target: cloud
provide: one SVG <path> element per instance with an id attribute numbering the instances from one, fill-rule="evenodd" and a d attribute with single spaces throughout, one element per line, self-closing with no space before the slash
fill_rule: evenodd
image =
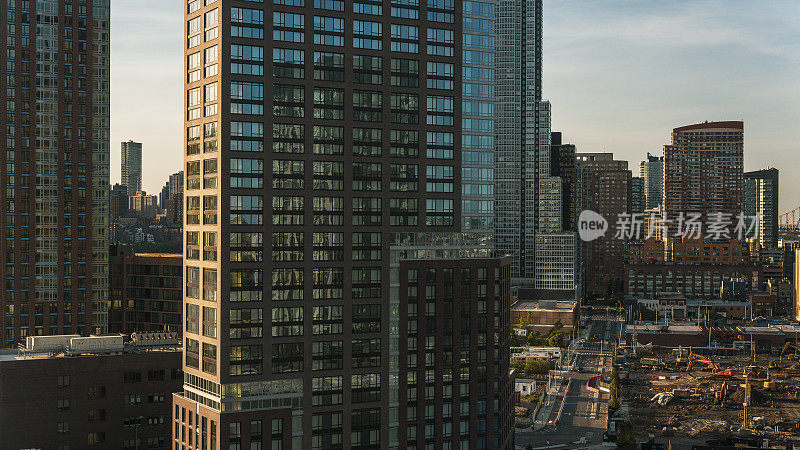
<path id="1" fill-rule="evenodd" d="M 660 153 L 673 127 L 705 120 L 744 119 L 746 128 L 745 164 L 748 171 L 772 165 L 788 173 L 800 169 L 793 152 L 800 137 L 800 129 L 794 125 L 800 117 L 800 34 L 794 22 L 800 14 L 800 2 L 759 2 L 702 0 L 692 1 L 568 1 L 544 0 L 544 94 L 553 102 L 553 127 L 564 132 L 565 138 L 577 144 L 579 151 L 611 151 L 634 166 L 649 152 Z M 800 203 L 800 180 L 782 176 L 781 211 Z"/>

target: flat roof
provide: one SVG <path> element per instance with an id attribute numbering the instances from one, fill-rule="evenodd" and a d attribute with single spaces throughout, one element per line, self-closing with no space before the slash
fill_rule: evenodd
<path id="1" fill-rule="evenodd" d="M 520 300 L 513 305 L 512 305 L 511 309 L 515 311 L 547 311 L 568 312 L 574 310 L 577 305 L 577 301 L 570 301 L 558 300 L 546 301 L 542 300 L 536 301 L 528 301 Z"/>
<path id="2" fill-rule="evenodd" d="M 648 324 L 626 325 L 626 333 L 632 333 L 635 331 L 638 333 L 649 333 L 691 334 L 701 334 L 703 330 L 702 327 L 695 325 L 664 325 L 649 323 Z"/>

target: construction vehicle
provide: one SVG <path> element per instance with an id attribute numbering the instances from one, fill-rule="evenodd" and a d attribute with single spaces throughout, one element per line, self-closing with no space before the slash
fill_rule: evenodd
<path id="1" fill-rule="evenodd" d="M 716 403 L 721 405 L 724 406 L 728 388 L 728 381 L 724 381 L 721 386 L 719 390 L 715 391 L 715 399 Z"/>
<path id="2" fill-rule="evenodd" d="M 677 350 L 677 354 L 676 361 L 677 364 L 682 364 L 688 362 L 688 360 L 691 356 L 692 354 L 691 349 L 686 349 L 681 346 L 679 346 Z"/>
<path id="3" fill-rule="evenodd" d="M 788 359 L 793 360 L 800 360 L 800 347 L 798 344 L 791 342 L 787 342 L 783 348 L 780 355 L 781 361 L 785 355 L 786 355 Z M 793 353 L 787 355 L 790 350 L 794 350 Z"/>
<path id="4" fill-rule="evenodd" d="M 715 375 L 726 376 L 731 376 L 732 374 L 729 369 L 723 370 L 712 360 L 704 356 L 692 353 L 690 356 L 689 363 L 686 370 L 687 372 L 691 370 L 697 362 L 698 363 L 704 364 L 711 369 Z"/>

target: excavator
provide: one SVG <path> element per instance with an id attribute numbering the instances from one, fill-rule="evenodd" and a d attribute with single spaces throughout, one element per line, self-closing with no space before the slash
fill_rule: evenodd
<path id="1" fill-rule="evenodd" d="M 732 376 L 730 369 L 723 370 L 712 360 L 704 356 L 692 353 L 689 358 L 689 362 L 687 368 L 687 372 L 691 370 L 697 362 L 698 363 L 705 364 L 709 369 L 710 367 L 715 375 L 726 376 Z"/>
<path id="2" fill-rule="evenodd" d="M 781 361 L 785 355 L 789 360 L 800 360 L 800 347 L 796 344 L 791 342 L 787 342 L 783 348 L 780 355 Z M 790 350 L 794 350 L 793 353 L 786 355 Z"/>

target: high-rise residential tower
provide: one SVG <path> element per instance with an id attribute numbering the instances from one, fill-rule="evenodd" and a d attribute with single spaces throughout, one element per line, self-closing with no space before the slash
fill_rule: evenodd
<path id="1" fill-rule="evenodd" d="M 663 192 L 664 186 L 663 182 L 664 170 L 664 160 L 663 156 L 655 156 L 648 153 L 647 160 L 640 162 L 639 167 L 639 177 L 643 180 L 643 184 L 645 201 L 645 205 L 644 209 L 650 209 L 657 208 L 663 204 Z"/>
<path id="2" fill-rule="evenodd" d="M 296 0 L 262 2 L 190 0 L 186 17 L 186 93 L 184 315 L 184 392 L 175 395 L 175 446 L 296 448 L 301 449 L 468 448 L 507 449 L 513 447 L 513 392 L 508 367 L 510 261 L 492 256 L 491 244 L 492 124 L 491 64 L 493 53 L 494 2 L 431 0 L 419 2 Z"/>
<path id="3" fill-rule="evenodd" d="M 759 223 L 758 238 L 764 248 L 776 249 L 778 244 L 778 207 L 779 171 L 775 168 L 761 170 L 744 173 L 745 190 L 744 201 L 744 213 L 750 217 L 758 217 Z"/>
<path id="4" fill-rule="evenodd" d="M 627 161 L 615 160 L 613 153 L 577 153 L 577 172 L 581 209 L 593 211 L 603 216 L 613 228 L 621 214 L 632 213 L 632 178 Z M 583 266 L 586 271 L 585 278 L 587 291 L 602 295 L 610 291 L 621 292 L 624 273 L 625 241 L 615 238 L 611 230 L 602 237 L 594 241 L 583 243 Z"/>
<path id="5" fill-rule="evenodd" d="M 498 0 L 498 9 L 496 65 L 496 85 L 495 217 L 495 243 L 498 253 L 510 256 L 512 263 L 512 285 L 545 289 L 568 290 L 576 289 L 575 232 L 565 232 L 562 221 L 563 179 L 551 176 L 550 102 L 542 100 L 542 0 Z"/>
<path id="6" fill-rule="evenodd" d="M 646 195 L 644 185 L 644 179 L 641 177 L 631 177 L 631 213 L 640 214 L 644 214 L 646 202 Z"/>
<path id="7" fill-rule="evenodd" d="M 675 128 L 672 134 L 672 144 L 664 146 L 664 208 L 667 220 L 675 219 L 681 214 L 699 213 L 703 215 L 721 213 L 735 222 L 737 216 L 742 213 L 744 193 L 743 163 L 744 151 L 744 127 L 742 121 L 727 121 L 725 122 L 707 122 Z"/>
<path id="8" fill-rule="evenodd" d="M 142 144 L 133 141 L 121 142 L 121 184 L 127 186 L 129 192 L 131 196 L 142 190 Z"/>
<path id="9" fill-rule="evenodd" d="M 576 230 L 576 219 L 580 212 L 577 208 L 576 199 L 576 147 L 574 144 L 562 143 L 562 132 L 551 132 L 551 176 L 560 178 L 562 181 L 562 225 L 565 230 Z"/>
<path id="10" fill-rule="evenodd" d="M 90 0 L 79 2 L 56 0 L 4 2 L 0 37 L 6 55 L 0 72 L 5 86 L 0 95 L 7 112 L 0 117 L 0 129 L 5 130 L 5 144 L 0 159 L 3 186 L 0 205 L 0 259 L 5 277 L 0 306 L 5 313 L 3 347 L 14 347 L 27 336 L 103 331 L 107 329 L 108 284 L 109 134 L 109 0 Z"/>

